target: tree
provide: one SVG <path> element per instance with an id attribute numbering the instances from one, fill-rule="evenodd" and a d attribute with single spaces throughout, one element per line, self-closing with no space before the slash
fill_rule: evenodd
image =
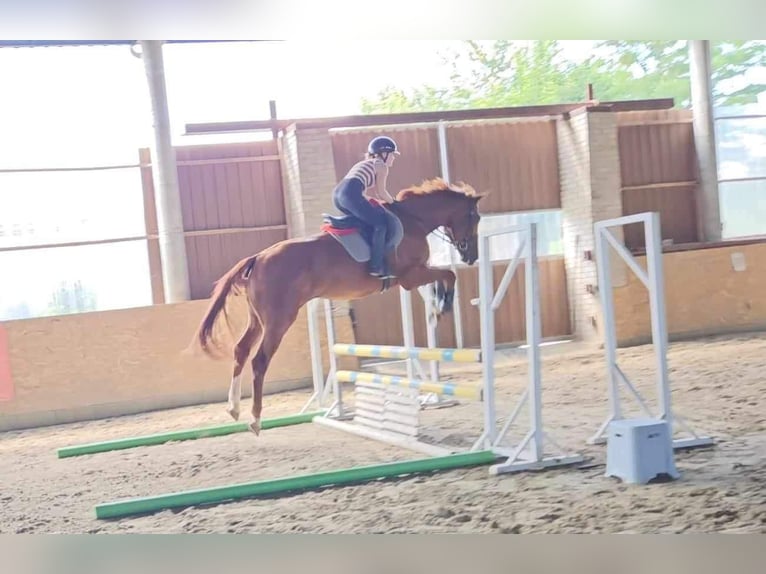
<path id="1" fill-rule="evenodd" d="M 674 97 L 677 106 L 688 107 L 690 98 L 688 45 L 686 41 L 609 41 L 601 43 L 608 53 L 598 64 L 603 72 L 619 68 L 631 70 L 632 74 L 625 85 L 617 86 L 620 93 L 631 94 L 630 98 Z M 756 102 L 758 94 L 766 90 L 765 84 L 746 84 L 727 92 L 727 84 L 733 80 L 742 79 L 749 69 L 766 65 L 766 44 L 758 41 L 742 42 L 711 42 L 711 59 L 714 105 L 738 105 Z"/>
<path id="2" fill-rule="evenodd" d="M 686 41 L 599 41 L 590 56 L 578 63 L 568 58 L 559 42 L 546 40 L 530 42 L 495 41 L 487 42 L 467 41 L 460 49 L 442 54 L 442 60 L 451 67 L 451 86 L 441 88 L 426 86 L 409 92 L 388 86 L 374 98 L 361 101 L 364 113 L 383 113 L 529 105 L 583 101 L 587 83 L 593 84 L 596 98 L 600 100 L 636 99 L 672 97 L 678 107 L 688 107 L 690 96 L 688 49 Z M 766 86 L 761 84 L 745 84 L 727 91 L 733 80 L 742 79 L 749 68 L 766 65 L 766 46 L 763 42 L 749 41 L 745 42 L 716 42 L 711 46 L 716 105 L 737 105 L 756 101 L 757 96 Z"/>
<path id="3" fill-rule="evenodd" d="M 52 294 L 45 315 L 59 315 L 86 312 L 97 309 L 97 298 L 95 292 L 84 287 L 81 281 L 77 280 L 73 284 L 66 281 L 61 282 L 58 288 Z"/>
<path id="4" fill-rule="evenodd" d="M 451 68 L 451 86 L 447 88 L 425 86 L 410 93 L 393 87 L 387 87 L 373 100 L 363 99 L 362 108 L 365 113 L 379 113 L 409 111 L 420 111 L 552 103 L 582 100 L 585 94 L 585 84 L 568 79 L 573 65 L 562 55 L 560 44 L 555 41 L 540 41 L 523 45 L 509 41 L 484 42 L 466 41 L 462 48 L 442 55 L 442 62 Z"/>

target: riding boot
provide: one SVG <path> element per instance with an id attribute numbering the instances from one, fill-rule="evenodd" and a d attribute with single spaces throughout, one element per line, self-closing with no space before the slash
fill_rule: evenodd
<path id="1" fill-rule="evenodd" d="M 385 274 L 384 256 L 386 232 L 387 231 L 385 226 L 377 226 L 373 228 L 371 244 L 371 251 L 369 265 L 369 273 L 374 276 L 379 277 L 384 276 Z"/>

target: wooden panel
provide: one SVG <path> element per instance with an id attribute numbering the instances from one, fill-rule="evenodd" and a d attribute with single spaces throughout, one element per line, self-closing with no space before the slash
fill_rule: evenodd
<path id="1" fill-rule="evenodd" d="M 387 128 L 371 130 L 358 130 L 347 132 L 335 132 L 331 134 L 336 176 L 339 181 L 353 164 L 361 160 L 371 139 L 384 133 L 395 140 L 401 153 L 390 172 L 387 185 L 389 191 L 393 196 L 400 190 L 423 182 L 441 175 L 439 160 L 438 134 L 435 128 Z"/>
<path id="2" fill-rule="evenodd" d="M 622 186 L 629 187 L 660 183 L 688 181 L 696 180 L 696 164 L 692 125 L 688 123 L 620 126 L 618 130 L 618 136 L 620 159 Z"/>
<path id="3" fill-rule="evenodd" d="M 185 231 L 278 225 L 286 223 L 279 159 L 247 162 L 246 158 L 276 156 L 278 152 L 276 141 L 214 146 L 193 146 L 177 148 L 179 182 Z M 240 162 L 211 162 L 199 160 L 232 159 L 243 158 Z M 191 165 L 184 165 L 187 161 L 200 162 Z"/>
<path id="4" fill-rule="evenodd" d="M 628 215 L 648 211 L 656 211 L 660 213 L 662 224 L 662 238 L 677 243 L 688 243 L 699 241 L 696 196 L 698 192 L 698 174 L 690 112 L 686 109 L 657 111 L 626 112 L 617 114 L 619 151 L 620 156 L 623 214 Z M 625 242 L 630 249 L 639 249 L 645 247 L 644 231 L 639 224 L 625 227 Z"/>
<path id="5" fill-rule="evenodd" d="M 538 120 L 495 123 L 471 123 L 454 125 L 447 128 L 447 138 L 449 154 L 450 176 L 453 181 L 464 181 L 482 192 L 490 192 L 490 196 L 482 201 L 482 212 L 489 213 L 556 208 L 561 207 L 556 127 L 554 120 Z"/>
<path id="6" fill-rule="evenodd" d="M 695 197 L 697 192 L 697 185 L 668 188 L 635 190 L 623 190 L 623 215 L 630 215 L 650 211 L 659 212 L 661 221 L 661 236 L 663 240 L 671 240 L 675 243 L 692 243 L 698 241 L 697 222 L 696 213 L 697 209 Z M 624 227 L 624 234 L 626 246 L 630 249 L 645 248 L 645 240 L 642 224 L 633 224 Z"/>
<path id="7" fill-rule="evenodd" d="M 200 355 L 183 353 L 208 305 L 204 300 L 173 304 L 3 322 L 7 332 L 9 359 L 13 372 L 15 391 L 10 400 L 0 402 L 0 430 L 143 412 L 152 409 L 225 401 L 231 375 L 230 361 L 214 361 Z M 265 393 L 291 388 L 310 386 L 312 369 L 308 345 L 307 317 L 305 306 L 284 338 L 266 374 Z M 247 311 L 242 297 L 232 299 L 231 319 L 234 330 L 233 337 L 225 338 L 227 349 L 245 324 Z M 335 317 L 338 337 L 351 338 L 350 321 Z M 323 356 L 327 356 L 326 333 L 320 328 L 320 340 Z M 274 403 L 266 399 L 264 405 L 266 416 L 272 416 Z M 251 384 L 243 384 L 244 397 L 251 395 Z M 250 363 L 245 368 L 244 378 L 250 381 Z"/>
<path id="8" fill-rule="evenodd" d="M 7 333 L 2 323 L 0 323 L 0 401 L 11 401 L 14 397 L 14 385 L 10 367 L 10 359 Z"/>
<path id="9" fill-rule="evenodd" d="M 190 273 L 191 295 L 192 299 L 198 299 L 210 297 L 215 281 L 233 266 L 239 260 L 255 253 L 287 238 L 287 230 L 264 230 L 262 231 L 250 231 L 234 234 L 195 236 L 186 238 L 187 257 Z"/>
<path id="10" fill-rule="evenodd" d="M 364 299 L 351 301 L 351 310 L 354 327 L 355 343 L 362 344 L 403 345 L 402 333 L 401 312 L 398 287 L 386 292 L 370 296 Z"/>
<path id="11" fill-rule="evenodd" d="M 242 257 L 253 254 L 287 237 L 286 218 L 277 141 L 267 141 L 216 145 L 186 146 L 176 148 L 179 190 L 186 242 L 188 265 L 192 299 L 207 298 L 215 281 Z M 157 222 L 151 166 L 142 169 L 147 232 L 151 235 L 157 235 Z M 161 267 L 158 241 L 150 238 L 148 246 L 154 303 L 163 303 Z M 143 166 L 150 163 L 149 150 L 141 150 L 140 156 Z M 247 228 L 285 225 L 284 229 L 247 230 Z M 193 232 L 222 230 L 221 234 L 194 235 Z M 227 230 L 239 230 L 234 233 L 226 233 Z"/>
<path id="12" fill-rule="evenodd" d="M 667 253 L 663 256 L 664 282 L 667 316 L 668 333 L 671 340 L 745 331 L 763 330 L 766 326 L 766 252 L 766 242 L 745 245 L 729 246 Z M 648 291 L 633 273 L 627 273 L 627 283 L 614 289 L 617 340 L 621 345 L 644 344 L 651 341 L 651 330 Z M 740 272 L 734 269 L 732 262 L 735 255 L 745 260 L 746 268 Z M 645 267 L 645 256 L 638 256 L 638 265 Z"/>
<path id="13" fill-rule="evenodd" d="M 356 343 L 363 344 L 403 345 L 399 288 L 354 302 L 352 306 L 354 316 Z M 544 337 L 561 337 L 570 335 L 571 331 L 564 260 L 561 256 L 539 259 L 542 331 Z M 519 267 L 503 302 L 495 313 L 497 343 L 517 343 L 525 338 L 524 266 L 523 262 Z M 480 346 L 480 322 L 478 308 L 471 305 L 469 300 L 478 297 L 478 269 L 462 267 L 457 270 L 461 293 L 461 308 L 465 347 L 476 347 Z M 413 314 L 416 345 L 423 346 L 427 345 L 424 307 L 419 294 L 413 294 Z M 444 347 L 452 347 L 456 345 L 454 322 L 451 318 L 440 322 L 437 332 L 437 345 Z M 494 284 L 498 286 L 506 267 L 506 262 L 496 262 L 494 266 Z"/>

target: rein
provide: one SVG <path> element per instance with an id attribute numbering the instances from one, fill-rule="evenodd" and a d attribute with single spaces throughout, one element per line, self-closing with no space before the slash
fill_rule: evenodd
<path id="1" fill-rule="evenodd" d="M 403 212 L 396 213 L 399 209 L 398 206 L 405 202 L 395 201 L 387 207 L 391 208 L 395 206 L 398 208 L 392 209 L 393 213 L 401 218 L 401 214 L 405 214 L 413 220 L 424 232 L 429 227 L 424 223 L 422 219 L 404 208 L 402 208 Z M 430 231 L 426 231 L 425 236 L 432 235 L 448 243 L 457 249 L 454 239 L 449 237 L 447 234 L 440 230 L 442 226 L 438 226 Z"/>

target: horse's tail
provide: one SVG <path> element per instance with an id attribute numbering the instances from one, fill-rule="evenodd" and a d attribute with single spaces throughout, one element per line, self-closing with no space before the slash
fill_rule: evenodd
<path id="1" fill-rule="evenodd" d="M 218 359 L 223 357 L 223 348 L 220 342 L 216 338 L 214 329 L 218 316 L 223 312 L 227 325 L 231 330 L 226 309 L 226 302 L 229 295 L 233 290 L 236 296 L 247 282 L 252 274 L 253 269 L 256 263 L 257 255 L 253 255 L 240 261 L 216 282 L 207 311 L 199 326 L 191 346 L 196 346 L 209 357 Z"/>

